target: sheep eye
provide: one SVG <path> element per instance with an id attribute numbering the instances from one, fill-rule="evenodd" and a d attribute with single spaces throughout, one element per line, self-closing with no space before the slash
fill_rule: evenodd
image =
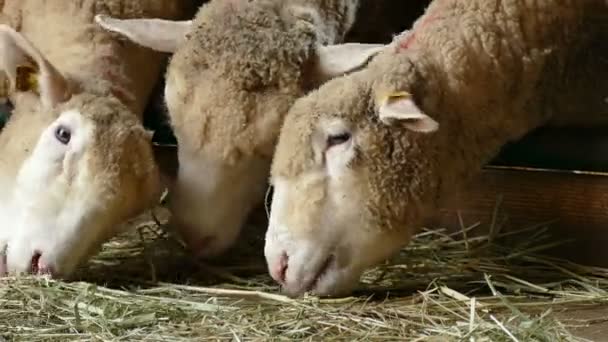
<path id="1" fill-rule="evenodd" d="M 333 135 L 329 135 L 327 139 L 327 148 L 345 143 L 349 141 L 351 137 L 350 133 L 344 132 L 346 133 L 342 133 Z"/>
<path id="2" fill-rule="evenodd" d="M 55 133 L 55 138 L 60 142 L 65 145 L 66 145 L 70 142 L 71 138 L 71 133 L 70 129 L 62 125 L 61 125 L 56 128 Z"/>

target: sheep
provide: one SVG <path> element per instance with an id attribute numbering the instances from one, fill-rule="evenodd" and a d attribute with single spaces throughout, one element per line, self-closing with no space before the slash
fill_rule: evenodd
<path id="1" fill-rule="evenodd" d="M 151 134 L 141 124 L 142 114 L 150 92 L 160 75 L 164 55 L 118 39 L 94 23 L 94 15 L 101 14 L 122 17 L 163 17 L 169 19 L 181 19 L 186 2 L 159 0 L 95 0 L 73 1 L 6 0 L 2 9 L 4 24 L 0 25 L 0 70 L 6 74 L 10 88 L 9 96 L 14 108 L 9 121 L 0 134 L 0 226 L 0 274 L 49 274 L 56 277 L 67 277 L 108 239 L 122 231 L 120 223 L 142 212 L 157 201 L 161 192 L 159 173 L 152 153 Z"/>
<path id="2" fill-rule="evenodd" d="M 435 0 L 411 28 L 374 56 L 364 69 L 332 80 L 296 102 L 285 118 L 273 158 L 270 181 L 274 189 L 264 251 L 270 274 L 288 295 L 296 297 L 308 292 L 323 296 L 346 295 L 354 289 L 363 271 L 390 257 L 409 242 L 412 235 L 425 219 L 476 175 L 503 145 L 556 118 L 599 113 L 608 116 L 608 106 L 604 100 L 608 90 L 608 51 L 606 47 L 608 8 L 604 0 L 575 1 L 549 0 L 526 2 L 511 0 Z"/>
<path id="3" fill-rule="evenodd" d="M 177 22 L 166 21 L 105 19 L 100 22 L 108 30 L 120 33 L 145 47 L 173 53 L 166 75 L 165 100 L 178 145 L 178 168 L 176 181 L 170 188 L 169 208 L 172 214 L 170 225 L 199 258 L 216 257 L 232 246 L 249 214 L 264 198 L 272 155 L 283 117 L 296 99 L 326 80 L 359 68 L 367 61 L 366 54 L 357 53 L 358 58 L 351 58 L 352 53 L 382 48 L 381 44 L 349 44 L 336 46 L 331 44 L 341 42 L 354 21 L 358 2 L 354 0 L 261 0 L 253 1 L 233 0 L 229 1 L 215 0 L 203 6 L 193 21 Z"/>

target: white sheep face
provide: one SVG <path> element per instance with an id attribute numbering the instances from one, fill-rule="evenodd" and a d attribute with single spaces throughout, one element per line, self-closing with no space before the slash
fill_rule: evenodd
<path id="1" fill-rule="evenodd" d="M 270 273 L 275 280 L 280 283 L 287 294 L 296 296 L 308 291 L 321 295 L 338 295 L 348 293 L 357 284 L 359 276 L 368 267 L 389 256 L 403 242 L 400 238 L 376 229 L 368 229 L 363 223 L 368 222 L 365 197 L 367 190 L 360 177 L 361 170 L 357 165 L 357 132 L 353 132 L 343 121 L 337 119 L 320 125 L 312 135 L 312 147 L 318 164 L 295 177 L 276 176 L 271 179 L 274 189 L 269 226 L 266 236 L 265 253 Z"/>
<path id="2" fill-rule="evenodd" d="M 7 259 L 7 270 L 13 272 L 53 273 L 57 270 L 72 271 L 74 264 L 85 251 L 89 241 L 99 233 L 99 222 L 85 222 L 99 204 L 97 199 L 86 195 L 98 193 L 88 182 L 91 178 L 83 160 L 84 153 L 92 142 L 93 127 L 75 109 L 64 113 L 43 131 L 32 153 L 24 162 L 18 172 L 14 186 L 10 195 L 3 222 L 6 228 L 5 239 Z"/>
<path id="3" fill-rule="evenodd" d="M 142 210 L 151 203 L 158 190 L 157 174 L 153 168 L 142 173 L 142 160 L 152 161 L 148 137 L 143 129 L 122 127 L 113 129 L 96 120 L 102 117 L 81 114 L 81 109 L 74 108 L 61 112 L 56 119 L 38 129 L 34 124 L 28 128 L 40 132 L 37 139 L 32 137 L 32 145 L 20 151 L 31 151 L 25 156 L 15 156 L 15 162 L 22 160 L 15 173 L 2 171 L 0 177 L 5 185 L 0 192 L 3 205 L 0 214 L 2 225 L 0 232 L 0 273 L 34 273 L 68 276 L 109 238 L 118 233 L 122 221 Z M 19 131 L 13 129 L 29 122 L 20 114 L 2 132 L 2 142 L 5 143 Z M 14 155 L 15 149 L 0 144 L 3 157 Z M 141 155 L 137 157 L 127 157 L 130 151 Z M 4 165 L 11 160 L 7 158 L 2 161 Z"/>
<path id="4" fill-rule="evenodd" d="M 386 214 L 404 207 L 407 202 L 390 204 L 394 195 L 376 191 L 385 188 L 400 188 L 409 179 L 407 168 L 401 166 L 408 161 L 395 161 L 387 142 L 397 136 L 428 133 L 438 129 L 438 124 L 419 110 L 407 95 L 386 100 L 376 101 L 363 72 L 331 81 L 317 91 L 300 100 L 293 106 L 284 123 L 275 153 L 271 174 L 271 182 L 274 188 L 269 225 L 266 237 L 265 253 L 270 274 L 290 296 L 298 296 L 309 290 L 318 295 L 343 295 L 353 290 L 364 270 L 388 258 L 400 249 L 409 239 L 412 227 L 402 226 L 398 229 L 390 225 L 398 222 Z M 398 170 L 405 170 L 402 180 L 389 172 L 391 164 Z M 419 169 L 414 160 L 410 161 L 411 169 Z M 407 184 L 402 192 L 407 195 Z M 393 127 L 394 121 L 402 124 Z"/>
<path id="5" fill-rule="evenodd" d="M 38 87 L 34 90 L 22 90 L 12 86 L 11 98 L 15 108 L 8 123 L 0 134 L 0 210 L 0 276 L 9 273 L 46 273 L 56 276 L 67 277 L 107 240 L 118 233 L 121 223 L 151 206 L 160 194 L 160 181 L 150 142 L 151 136 L 123 103 L 111 96 L 101 96 L 85 92 L 71 93 L 68 86 L 69 82 L 20 34 L 5 26 L 0 26 L 0 63 L 10 80 L 14 80 L 16 66 L 34 60 Z"/>

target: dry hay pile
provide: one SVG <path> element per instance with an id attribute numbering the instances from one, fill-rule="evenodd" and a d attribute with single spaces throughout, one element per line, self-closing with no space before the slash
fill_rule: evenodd
<path id="1" fill-rule="evenodd" d="M 81 271 L 78 279 L 66 282 L 37 278 L 8 278 L 0 281 L 0 336 L 9 341 L 101 341 L 280 340 L 485 341 L 578 341 L 569 331 L 590 322 L 572 319 L 558 313 L 566 309 L 597 307 L 608 301 L 608 270 L 580 266 L 536 254 L 550 245 L 543 243 L 547 231 L 539 226 L 517 232 L 501 233 L 495 223 L 486 236 L 470 237 L 471 226 L 453 236 L 441 230 L 424 231 L 394 260 L 365 274 L 359 289 L 353 297 L 337 299 L 306 298 L 295 301 L 279 294 L 278 288 L 267 276 L 265 263 L 262 255 L 263 233 L 254 229 L 220 265 L 197 263 L 188 258 L 177 241 L 162 234 L 161 223 L 152 214 L 132 224 L 137 227 L 132 233 L 106 244 L 103 251 Z"/>

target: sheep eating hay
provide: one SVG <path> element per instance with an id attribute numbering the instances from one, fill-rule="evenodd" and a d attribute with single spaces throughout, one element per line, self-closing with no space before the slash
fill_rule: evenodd
<path id="1" fill-rule="evenodd" d="M 0 25 L 0 69 L 6 73 L 11 84 L 10 98 L 15 108 L 10 120 L 0 135 L 0 220 L 0 273 L 49 273 L 56 276 L 67 276 L 107 239 L 118 233 L 116 227 L 125 220 L 140 213 L 154 203 L 160 193 L 159 175 L 154 160 L 150 142 L 151 134 L 142 127 L 141 118 L 148 97 L 161 71 L 162 55 L 115 39 L 93 21 L 95 14 L 113 15 L 125 18 L 159 16 L 174 20 L 182 15 L 182 1 L 149 0 L 105 0 L 65 1 L 7 0 L 1 11 L 11 26 Z"/>
<path id="2" fill-rule="evenodd" d="M 325 80 L 361 67 L 380 45 L 352 44 L 336 46 L 326 45 L 341 42 L 353 23 L 358 0 L 286 0 L 230 1 L 216 0 L 203 6 L 193 21 L 176 22 L 157 20 L 118 20 L 107 17 L 101 24 L 109 30 L 121 33 L 135 42 L 159 51 L 175 51 L 168 68 L 165 95 L 172 126 L 178 142 L 179 171 L 170 193 L 171 224 L 199 256 L 215 256 L 232 245 L 250 211 L 263 200 L 272 155 L 283 117 L 296 99 Z"/>
<path id="3" fill-rule="evenodd" d="M 506 143 L 553 119 L 599 114 L 608 116 L 608 106 L 604 100 L 608 91 L 608 53 L 605 42 L 608 37 L 608 7 L 604 0 L 577 1 L 549 0 L 524 2 L 512 0 L 435 0 L 410 31 L 403 34 L 374 58 L 364 70 L 331 81 L 295 103 L 284 122 L 272 164 L 271 181 L 275 188 L 265 250 L 270 273 L 288 294 L 296 296 L 310 290 L 320 295 L 339 295 L 351 291 L 364 270 L 390 256 L 406 244 L 424 218 L 479 171 L 484 164 Z"/>

